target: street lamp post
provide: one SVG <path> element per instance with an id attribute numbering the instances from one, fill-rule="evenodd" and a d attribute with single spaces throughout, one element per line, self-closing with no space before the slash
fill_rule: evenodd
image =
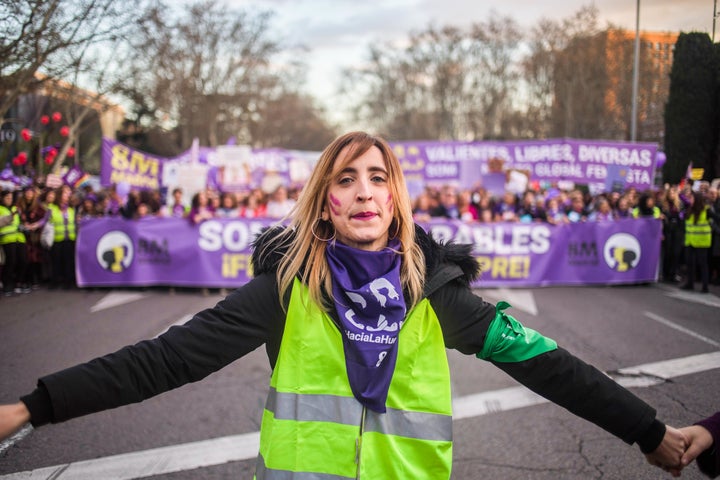
<path id="1" fill-rule="evenodd" d="M 632 95 L 631 139 L 632 143 L 636 141 L 637 133 L 637 110 L 639 74 L 639 28 L 640 6 L 640 0 L 637 0 L 636 9 L 636 27 L 634 47 L 634 61 L 633 72 Z"/>

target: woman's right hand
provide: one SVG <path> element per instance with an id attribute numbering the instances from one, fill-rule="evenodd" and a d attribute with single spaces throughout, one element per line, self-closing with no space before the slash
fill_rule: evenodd
<path id="1" fill-rule="evenodd" d="M 0 405 L 0 441 L 9 437 L 19 430 L 22 426 L 30 420 L 30 413 L 26 406 L 23 402 L 19 402 L 12 404 Z"/>

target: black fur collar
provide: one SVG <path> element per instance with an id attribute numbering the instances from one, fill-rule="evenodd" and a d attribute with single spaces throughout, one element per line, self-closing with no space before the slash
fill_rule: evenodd
<path id="1" fill-rule="evenodd" d="M 421 247 L 426 259 L 427 276 L 429 280 L 444 265 L 454 265 L 462 269 L 462 280 L 468 284 L 480 277 L 480 268 L 475 258 L 471 255 L 472 245 L 467 244 L 445 243 L 440 243 L 434 240 L 424 229 L 416 225 L 416 240 Z M 287 247 L 280 246 L 271 250 L 264 247 L 288 227 L 275 226 L 264 229 L 256 238 L 253 243 L 252 267 L 255 275 L 276 271 L 279 263 L 287 251 Z M 287 241 L 291 241 L 293 237 L 289 236 Z"/>

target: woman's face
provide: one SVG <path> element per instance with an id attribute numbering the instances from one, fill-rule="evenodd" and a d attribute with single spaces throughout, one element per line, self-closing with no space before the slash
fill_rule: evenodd
<path id="1" fill-rule="evenodd" d="M 13 206 L 12 205 L 13 201 L 13 197 L 12 193 L 6 193 L 6 194 L 2 196 L 2 204 L 7 207 Z"/>
<path id="2" fill-rule="evenodd" d="M 393 199 L 390 192 L 387 168 L 381 152 L 377 147 L 373 146 L 366 152 L 348 164 L 340 171 L 335 171 L 326 196 L 323 216 L 328 215 L 335 228 L 337 240 L 348 246 L 369 251 L 379 251 L 387 245 L 389 227 L 393 219 Z M 340 153 L 335 165 L 342 165 L 347 152 L 347 148 Z"/>

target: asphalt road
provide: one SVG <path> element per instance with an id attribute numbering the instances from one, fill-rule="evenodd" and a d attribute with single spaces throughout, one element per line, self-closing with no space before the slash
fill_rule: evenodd
<path id="1" fill-rule="evenodd" d="M 27 429 L 16 439 L 0 446 L 0 479 L 96 479 L 149 478 L 166 480 L 252 478 L 256 440 L 270 372 L 264 351 L 259 350 L 203 380 L 145 402 L 34 430 Z M 523 290 L 477 290 L 491 302 L 506 298 L 515 307 L 509 312 L 527 326 L 557 340 L 559 344 L 617 379 L 657 409 L 659 418 L 674 426 L 683 426 L 720 409 L 720 289 L 714 286 L 711 295 L 682 292 L 674 287 L 656 284 L 639 286 L 550 288 Z M 629 446 L 595 426 L 554 405 L 534 398 L 503 372 L 480 360 L 450 351 L 456 417 L 454 421 L 454 479 L 650 479 L 671 478 L 668 474 L 648 465 L 636 446 Z M 32 389 L 38 376 L 81 362 L 146 338 L 156 336 L 173 324 L 185 321 L 195 312 L 219 301 L 218 291 L 205 296 L 195 290 L 97 290 L 37 291 L 31 294 L 0 299 L 0 402 L 11 402 Z M 683 472 L 683 478 L 702 479 L 694 464 Z M 640 371 L 622 370 L 641 366 Z"/>

